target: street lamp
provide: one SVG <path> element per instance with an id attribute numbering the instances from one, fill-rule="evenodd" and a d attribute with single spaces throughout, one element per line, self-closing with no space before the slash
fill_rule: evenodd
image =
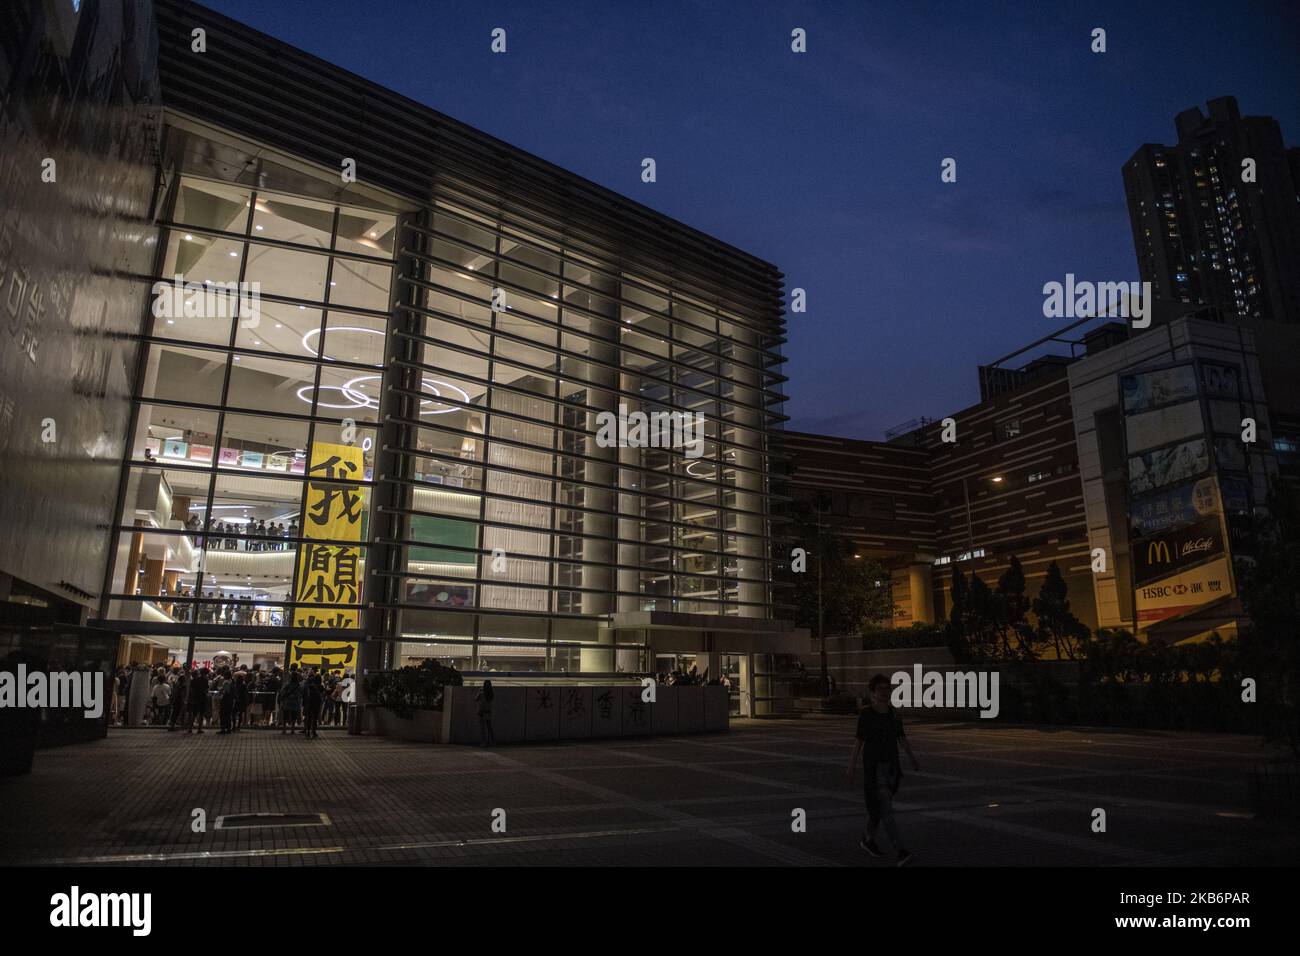
<path id="1" fill-rule="evenodd" d="M 962 480 L 964 493 L 968 532 L 968 557 L 973 555 L 974 551 L 973 540 L 973 528 L 971 507 L 969 493 L 968 477 L 963 476 Z M 1003 482 L 1003 476 L 997 475 L 987 479 L 995 484 Z"/>

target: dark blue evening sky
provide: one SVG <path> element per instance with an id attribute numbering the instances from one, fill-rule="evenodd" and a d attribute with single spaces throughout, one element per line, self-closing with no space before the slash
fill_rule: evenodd
<path id="1" fill-rule="evenodd" d="M 1220 95 L 1236 95 L 1243 113 L 1275 115 L 1288 145 L 1300 145 L 1300 3 L 1058 3 L 700 2 L 411 0 L 207 0 L 214 8 L 777 264 L 790 286 L 808 289 L 808 313 L 790 316 L 786 391 L 792 428 L 869 439 L 916 415 L 940 417 L 978 400 L 976 368 L 1065 323 L 1042 317 L 1042 285 L 1073 271 L 1081 279 L 1116 281 L 1138 278 L 1119 169 L 1141 142 L 1172 142 L 1174 113 Z M 657 161 L 658 183 L 640 183 L 640 161 L 650 155 Z M 508 30 L 508 53 L 490 53 L 490 31 Z M 958 159 L 957 183 L 940 183 L 942 158 Z M 1089 52 L 1093 27 L 1106 28 L 1108 53 Z M 789 51 L 794 27 L 807 29 L 809 53 Z"/>

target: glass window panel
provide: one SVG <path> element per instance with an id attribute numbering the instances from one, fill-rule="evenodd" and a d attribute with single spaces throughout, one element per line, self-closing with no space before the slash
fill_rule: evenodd
<path id="1" fill-rule="evenodd" d="M 487 269 L 492 261 L 491 253 L 465 245 L 459 242 L 451 242 L 440 239 L 433 239 L 431 253 L 436 258 L 452 264 L 454 268 L 463 271 L 475 271 Z"/>
<path id="2" fill-rule="evenodd" d="M 135 438 L 132 449 L 132 457 L 139 460 L 157 461 L 169 465 L 185 465 L 208 469 L 212 465 L 218 421 L 218 412 L 145 403 L 140 405 Z"/>
<path id="3" fill-rule="evenodd" d="M 497 338 L 495 344 L 495 354 L 505 360 L 525 364 L 531 364 L 535 369 L 548 370 L 556 368 L 556 358 L 553 352 L 546 350 L 534 348 L 503 339 Z"/>
<path id="4" fill-rule="evenodd" d="M 331 277 L 329 299 L 331 303 L 386 312 L 390 304 L 389 298 L 392 270 L 389 265 L 335 257 Z"/>
<path id="5" fill-rule="evenodd" d="M 664 313 L 668 311 L 669 304 L 667 298 L 661 296 L 635 285 L 628 283 L 624 283 L 621 291 L 624 298 L 650 311 Z M 644 283 L 644 280 L 637 279 L 632 281 Z"/>
<path id="6" fill-rule="evenodd" d="M 414 478 L 419 481 L 456 488 L 480 490 L 483 482 L 482 469 L 467 464 L 459 459 L 458 444 L 455 449 L 445 448 L 436 440 L 427 436 L 437 436 L 437 432 L 421 430 L 422 434 L 419 444 L 423 446 L 420 450 L 428 452 L 432 457 L 418 457 L 413 460 Z M 448 444 L 462 441 L 458 436 L 448 436 L 446 440 Z M 476 442 L 477 454 L 482 454 L 482 444 Z"/>
<path id="7" fill-rule="evenodd" d="M 402 611 L 401 626 L 403 636 L 416 636 L 461 641 L 472 641 L 474 632 L 474 615 L 440 610 L 407 609 Z"/>
<path id="8" fill-rule="evenodd" d="M 228 406 L 294 414 L 307 414 L 311 411 L 316 366 L 308 362 L 293 362 L 254 355 L 245 354 L 233 356 L 227 402 Z M 339 391 L 327 390 L 321 401 L 340 402 Z"/>
<path id="9" fill-rule="evenodd" d="M 483 672 L 536 673 L 545 672 L 547 647 L 543 643 L 533 647 L 486 644 L 480 643 L 477 647 L 477 658 L 474 669 Z"/>
<path id="10" fill-rule="evenodd" d="M 212 507 L 212 520 L 218 531 L 205 546 L 209 549 L 234 550 L 262 554 L 283 555 L 294 547 L 287 539 L 299 537 L 299 520 L 303 483 L 287 479 L 274 479 L 221 473 L 217 478 Z M 259 566 L 270 567 L 276 562 L 284 563 L 278 558 L 268 558 Z M 237 536 L 219 540 L 221 534 Z"/>
<path id="11" fill-rule="evenodd" d="M 315 425 L 313 441 L 361 448 L 364 474 L 358 477 L 368 481 L 373 479 L 374 464 L 378 435 L 377 429 L 362 426 L 354 424 L 350 427 L 344 422 L 318 420 Z"/>
<path id="12" fill-rule="evenodd" d="M 501 246 L 502 256 L 507 256 L 514 260 L 548 274 L 559 274 L 561 269 L 560 257 L 554 253 L 537 248 L 535 244 L 519 243 L 503 236 Z M 545 288 L 524 283 L 535 290 L 549 295 L 559 290 L 553 284 Z"/>
<path id="13" fill-rule="evenodd" d="M 490 271 L 490 266 L 470 266 L 464 272 L 431 265 L 428 269 L 428 281 L 449 290 L 477 301 L 473 303 L 466 303 L 466 307 L 478 309 L 477 315 L 485 318 L 491 301 L 492 281 L 490 275 L 479 275 L 479 271 Z M 462 301 L 458 296 L 429 292 L 428 308 L 459 314 L 457 303 Z"/>
<path id="14" fill-rule="evenodd" d="M 179 284 L 161 280 L 153 286 L 153 310 L 154 314 L 153 335 L 225 347 L 229 345 L 231 328 L 235 315 L 240 314 L 237 291 L 233 294 L 202 283 Z"/>
<path id="15" fill-rule="evenodd" d="M 216 238 L 178 230 L 169 234 L 162 273 L 163 279 L 168 282 L 180 281 L 185 284 L 231 283 L 239 280 L 241 260 L 244 243 L 226 238 Z"/>
<path id="16" fill-rule="evenodd" d="M 472 643 L 459 643 L 440 640 L 420 642 L 404 641 L 398 644 L 398 667 L 417 665 L 424 660 L 431 659 L 445 666 L 453 667 L 461 671 L 472 670 Z M 407 612 L 421 615 L 425 612 Z"/>
<path id="17" fill-rule="evenodd" d="M 182 179 L 177 194 L 173 217 L 174 221 L 198 227 L 228 232 L 245 233 L 251 191 L 243 187 L 186 177 Z"/>
<path id="18" fill-rule="evenodd" d="M 384 364 L 387 322 L 383 319 L 331 311 L 327 318 L 324 348 L 325 359 L 379 366 Z M 314 337 L 309 337 L 314 347 Z"/>
<path id="19" fill-rule="evenodd" d="M 465 222 L 461 218 L 439 212 L 435 215 L 434 224 L 435 231 L 456 239 L 481 248 L 490 250 L 495 248 L 495 235 L 488 229 L 481 226 Z"/>
<path id="20" fill-rule="evenodd" d="M 132 524 L 140 521 L 151 527 L 175 530 L 197 530 L 205 511 L 211 476 L 209 472 L 194 469 L 141 467 L 133 467 L 128 470 L 128 479 L 122 516 L 119 523 Z"/>
<path id="21" fill-rule="evenodd" d="M 138 594 L 145 597 L 185 597 L 186 589 L 194 587 L 195 579 L 194 572 L 200 557 L 190 536 L 144 531 L 124 531 L 115 536 L 112 587 L 114 594 Z M 134 620 L 175 620 L 172 607 L 161 607 L 154 601 L 151 606 L 131 605 Z"/>
<path id="22" fill-rule="evenodd" d="M 349 418 L 356 422 L 372 422 L 377 420 L 382 376 L 379 372 L 326 365 L 321 368 L 321 386 L 315 409 L 319 415 L 338 419 Z"/>
<path id="23" fill-rule="evenodd" d="M 618 281 L 603 272 L 596 271 L 583 263 L 566 260 L 564 264 L 564 276 L 566 280 L 570 280 L 591 288 L 596 291 L 616 296 L 618 292 Z M 579 290 L 571 289 L 566 286 L 566 300 Z M 603 314 L 616 314 L 611 311 L 606 311 L 602 308 L 593 308 L 593 311 L 599 311 Z M 580 299 L 575 299 L 573 303 L 582 307 L 585 303 Z"/>
<path id="24" fill-rule="evenodd" d="M 495 362 L 493 368 L 493 380 L 504 385 L 510 385 L 515 389 L 530 392 L 538 395 L 553 396 L 555 392 L 555 379 L 549 376 L 538 374 L 537 372 L 508 365 L 503 362 Z"/>
<path id="25" fill-rule="evenodd" d="M 235 413 L 226 413 L 218 461 L 219 467 L 272 474 L 277 473 L 303 475 L 305 470 L 305 449 L 308 437 L 308 422 Z"/>
<path id="26" fill-rule="evenodd" d="M 334 204 L 317 201 L 259 192 L 255 204 L 253 220 L 253 236 L 260 238 L 328 248 L 333 228 Z"/>
<path id="27" fill-rule="evenodd" d="M 344 251 L 388 257 L 393 253 L 396 228 L 396 218 L 393 214 L 346 206 L 340 208 L 336 248 Z"/>
<path id="28" fill-rule="evenodd" d="M 403 583 L 403 603 L 425 608 L 472 608 L 477 606 L 477 590 L 473 581 L 459 578 L 438 576 L 438 572 L 424 572 L 421 568 L 438 566 L 437 564 L 418 560 L 408 562 L 411 572 L 423 574 L 428 573 L 435 576 L 406 579 Z"/>
<path id="29" fill-rule="evenodd" d="M 516 296 L 509 300 L 511 304 L 510 311 L 498 315 L 496 327 L 500 331 L 551 347 L 556 343 L 557 328 L 552 324 L 555 318 L 554 310 L 534 308 L 532 302 L 523 302 Z"/>
<path id="30" fill-rule="evenodd" d="M 489 640 L 529 641 L 545 641 L 547 637 L 547 621 L 543 618 L 522 617 L 510 615 L 485 614 L 480 616 L 479 627 L 480 641 Z"/>
<path id="31" fill-rule="evenodd" d="M 559 282 L 536 272 L 519 267 L 505 262 L 500 262 L 498 276 L 502 283 L 521 287 L 525 290 L 551 298 L 558 298 L 559 292 Z M 516 252 L 524 248 L 516 246 Z"/>
<path id="32" fill-rule="evenodd" d="M 423 334 L 432 339 L 480 352 L 486 355 L 490 350 L 490 333 L 485 329 L 481 331 L 438 319 L 427 318 Z M 449 369 L 460 370 L 483 379 L 487 377 L 487 361 L 459 351 L 425 344 L 426 357 L 423 361 Z"/>
<path id="33" fill-rule="evenodd" d="M 245 282 L 256 282 L 260 284 L 259 292 L 313 301 L 322 301 L 324 296 L 327 262 L 326 257 L 267 245 L 254 244 L 250 248 L 245 276 Z"/>
<path id="34" fill-rule="evenodd" d="M 220 404 L 228 355 L 222 352 L 189 348 L 171 345 L 151 345 L 146 367 L 142 397 L 207 404 Z"/>
<path id="35" fill-rule="evenodd" d="M 239 323 L 236 332 L 236 347 L 271 351 L 298 358 L 314 356 L 319 343 L 322 309 L 262 300 L 256 324 Z"/>

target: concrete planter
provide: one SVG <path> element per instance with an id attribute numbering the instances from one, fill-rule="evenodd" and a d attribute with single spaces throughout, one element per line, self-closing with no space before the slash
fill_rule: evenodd
<path id="1" fill-rule="evenodd" d="M 409 718 L 400 717 L 387 708 L 371 706 L 366 708 L 370 724 L 375 733 L 388 738 L 412 742 L 429 743 L 447 743 L 446 719 L 447 711 L 415 710 Z"/>

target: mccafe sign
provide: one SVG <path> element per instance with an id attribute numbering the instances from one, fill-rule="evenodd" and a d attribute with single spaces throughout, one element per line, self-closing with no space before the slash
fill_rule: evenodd
<path id="1" fill-rule="evenodd" d="M 1198 563 L 1224 554 L 1225 548 L 1221 521 L 1218 515 L 1210 515 L 1179 529 L 1133 540 L 1131 547 L 1135 584 L 1140 586 L 1160 578 L 1169 576 Z"/>

